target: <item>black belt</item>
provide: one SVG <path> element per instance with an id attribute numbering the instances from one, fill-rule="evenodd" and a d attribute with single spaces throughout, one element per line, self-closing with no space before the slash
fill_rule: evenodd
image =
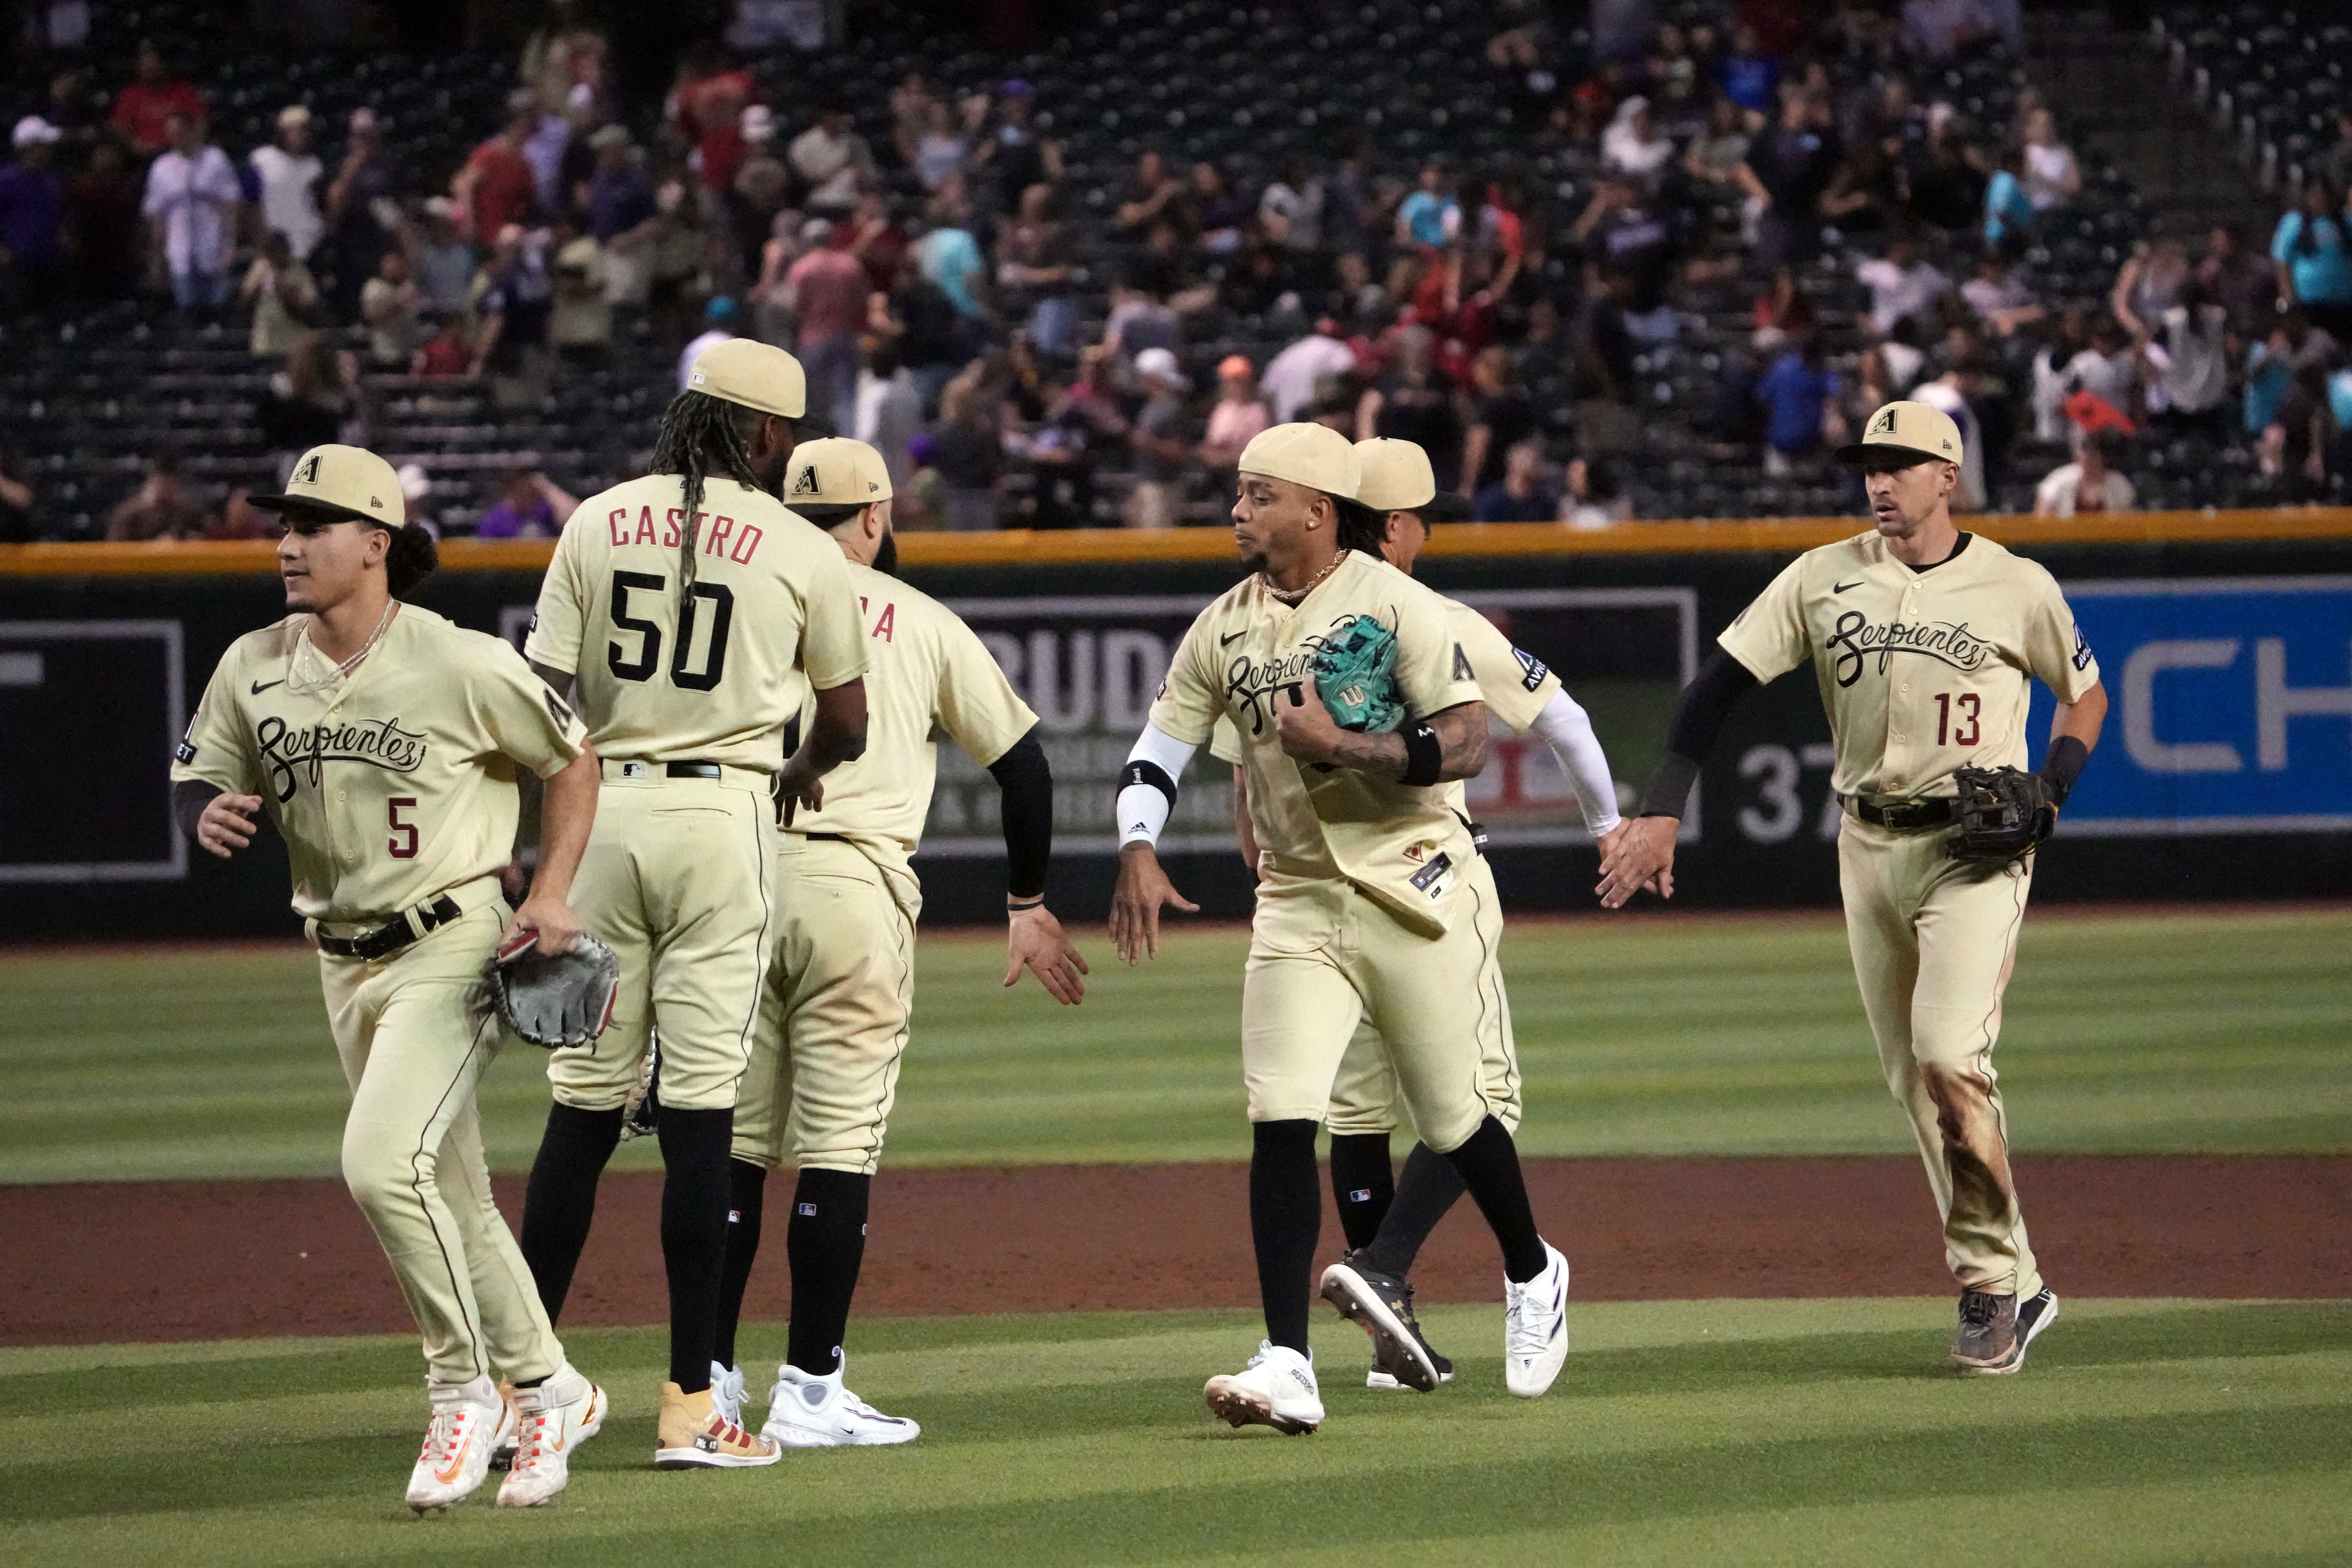
<path id="1" fill-rule="evenodd" d="M 806 839 L 814 841 L 848 842 L 846 836 L 839 833 L 832 832 L 810 832 L 802 836 Z"/>
<path id="2" fill-rule="evenodd" d="M 357 938 L 342 939 L 319 934 L 315 939 L 320 951 L 331 956 L 373 961 L 398 952 L 434 929 L 460 918 L 462 912 L 457 901 L 445 892 L 428 905 L 420 905 L 407 916 L 400 917 Z"/>
<path id="3" fill-rule="evenodd" d="M 718 763 L 703 761 L 669 762 L 665 768 L 666 775 L 671 779 L 692 778 L 715 779 L 722 777 L 721 767 Z"/>
<path id="4" fill-rule="evenodd" d="M 1946 826 L 1957 819 L 1958 803 L 1955 797 L 1941 797 L 1896 803 L 1882 807 L 1854 796 L 1848 803 L 1855 815 L 1866 823 L 1893 831 L 1916 831 Z"/>

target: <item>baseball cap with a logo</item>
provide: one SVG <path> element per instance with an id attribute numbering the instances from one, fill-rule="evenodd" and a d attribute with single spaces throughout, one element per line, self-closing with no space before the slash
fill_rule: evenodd
<path id="1" fill-rule="evenodd" d="M 338 444 L 314 446 L 297 461 L 284 493 L 248 496 L 248 503 L 258 510 L 287 513 L 290 521 L 328 521 L 350 520 L 397 531 L 405 522 L 404 488 L 387 460 L 363 448 Z"/>
<path id="2" fill-rule="evenodd" d="M 864 506 L 893 498 L 893 488 L 881 453 L 868 444 L 845 437 L 825 437 L 795 445 L 788 460 L 782 495 L 786 506 Z"/>
<path id="3" fill-rule="evenodd" d="M 1328 426 L 1311 423 L 1291 423 L 1275 426 L 1260 432 L 1244 447 L 1236 466 L 1240 472 L 1286 480 L 1345 500 L 1356 499 L 1361 478 L 1360 458 L 1352 443 Z"/>
<path id="4" fill-rule="evenodd" d="M 773 415 L 800 419 L 806 412 L 805 378 L 800 361 L 782 350 L 752 339 L 737 337 L 716 344 L 697 356 L 689 369 L 686 389 Z"/>
<path id="5" fill-rule="evenodd" d="M 1860 440 L 1840 448 L 1836 455 L 1841 462 L 1858 463 L 1877 453 L 1906 453 L 1916 461 L 1947 461 L 1957 465 L 1963 461 L 1964 450 L 1959 429 L 1948 415 L 1927 404 L 1915 401 L 1893 401 L 1882 406 L 1869 418 Z"/>

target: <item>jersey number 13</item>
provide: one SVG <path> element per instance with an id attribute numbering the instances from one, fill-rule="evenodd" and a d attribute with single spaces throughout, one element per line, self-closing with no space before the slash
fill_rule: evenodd
<path id="1" fill-rule="evenodd" d="M 667 672 L 672 684 L 681 689 L 706 692 L 716 688 L 722 678 L 733 606 L 732 590 L 721 584 L 697 581 L 680 605 L 677 618 L 677 637 Z M 633 590 L 656 595 L 667 591 L 667 578 L 659 574 L 615 570 L 613 576 L 610 601 L 612 620 L 616 628 L 638 635 L 637 657 L 625 659 L 622 642 L 608 642 L 607 667 L 617 679 L 635 682 L 648 681 L 659 667 L 664 635 L 658 624 L 630 613 L 629 595 Z M 711 608 L 710 625 L 699 670 L 688 668 L 695 655 L 699 608 L 706 604 Z"/>

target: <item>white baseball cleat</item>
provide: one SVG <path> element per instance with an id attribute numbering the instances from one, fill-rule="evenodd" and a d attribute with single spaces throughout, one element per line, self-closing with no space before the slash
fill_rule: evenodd
<path id="1" fill-rule="evenodd" d="M 1267 1425 L 1289 1436 L 1313 1433 L 1326 1417 L 1310 1357 L 1264 1341 L 1244 1372 L 1213 1377 L 1205 1385 L 1204 1395 L 1211 1412 L 1236 1428 L 1252 1424 Z"/>
<path id="2" fill-rule="evenodd" d="M 493 1440 L 490 1469 L 495 1472 L 506 1472 L 510 1467 L 519 1445 L 520 1420 L 516 1400 L 518 1391 L 512 1382 L 501 1381 L 498 1385 L 502 1405 L 499 1420 Z"/>
<path id="3" fill-rule="evenodd" d="M 770 1394 L 771 1410 L 761 1435 L 784 1447 L 894 1445 L 911 1441 L 920 1434 L 919 1425 L 910 1419 L 887 1415 L 864 1403 L 845 1386 L 845 1354 L 832 1373 L 820 1375 L 783 1363 Z"/>
<path id="4" fill-rule="evenodd" d="M 433 1412 L 422 1448 L 406 1489 L 406 1502 L 420 1514 L 447 1509 L 479 1489 L 488 1470 L 504 1405 L 496 1385 L 486 1376 L 460 1384 L 432 1384 L 429 1391 Z"/>
<path id="5" fill-rule="evenodd" d="M 1562 1368 L 1569 1347 L 1566 1310 L 1570 1269 L 1566 1258 L 1546 1242 L 1547 1267 L 1538 1276 L 1521 1285 L 1506 1280 L 1506 1371 L 1507 1390 L 1514 1395 L 1531 1399 L 1546 1393 Z"/>
<path id="6" fill-rule="evenodd" d="M 599 1431 L 609 1406 L 605 1394 L 567 1363 L 537 1387 L 517 1389 L 516 1405 L 520 1418 L 520 1441 L 513 1463 L 495 1501 L 500 1507 L 533 1507 L 542 1505 L 565 1489 L 572 1450 Z"/>
<path id="7" fill-rule="evenodd" d="M 747 1385 L 740 1369 L 725 1366 L 714 1360 L 711 1363 L 710 1388 L 715 1408 L 730 1424 L 740 1426 L 742 1405 L 747 1394 Z"/>

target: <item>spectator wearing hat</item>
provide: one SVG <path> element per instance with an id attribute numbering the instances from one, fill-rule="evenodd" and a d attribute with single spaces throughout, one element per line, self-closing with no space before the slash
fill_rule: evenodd
<path id="1" fill-rule="evenodd" d="M 737 165 L 730 187 L 729 218 L 746 273 L 757 272 L 761 252 L 776 214 L 787 205 L 792 176 L 776 146 L 774 114 L 765 105 L 752 104 L 742 111 L 740 124 L 745 152 Z"/>
<path id="2" fill-rule="evenodd" d="M 427 308 L 452 317 L 470 313 L 470 293 L 477 261 L 475 249 L 460 228 L 462 210 L 455 198 L 434 195 L 422 204 L 423 224 L 413 238 L 409 269 Z"/>
<path id="3" fill-rule="evenodd" d="M 388 146 L 382 121 L 373 110 L 362 105 L 351 113 L 347 151 L 326 191 L 324 217 L 327 227 L 326 244 L 335 279 L 334 308 L 339 315 L 349 316 L 357 312 L 361 289 L 375 276 L 382 256 L 400 247 L 403 224 L 396 202 L 403 186 L 401 168 Z"/>
<path id="4" fill-rule="evenodd" d="M 2075 459 L 2053 470 L 2038 484 L 2033 515 L 2047 518 L 2065 518 L 2085 513 L 2123 511 L 2133 509 L 2137 492 L 2127 478 L 2113 469 L 2111 462 L 2118 448 L 2118 437 L 2107 432 L 2084 433 L 2077 445 Z"/>
<path id="5" fill-rule="evenodd" d="M 174 301 L 184 312 L 215 315 L 226 302 L 228 289 L 227 269 L 235 240 L 235 218 L 244 194 L 226 153 L 205 142 L 202 122 L 177 111 L 167 118 L 169 146 L 149 167 L 142 209 L 171 279 Z"/>
<path id="6" fill-rule="evenodd" d="M 1023 193 L 1036 184 L 1060 181 L 1064 166 L 1060 144 L 1042 135 L 1034 121 L 1034 100 L 1032 84 L 1022 79 L 1010 79 L 1000 85 L 975 139 L 967 170 L 971 179 L 988 181 L 997 192 L 992 211 L 1013 211 Z"/>
<path id="7" fill-rule="evenodd" d="M 807 249 L 784 276 L 784 299 L 799 322 L 795 349 L 808 379 L 810 413 L 841 429 L 852 424 L 858 361 L 857 340 L 866 322 L 871 285 L 864 267 L 836 243 L 841 237 L 835 225 L 824 217 L 809 218 L 801 236 Z"/>
<path id="8" fill-rule="evenodd" d="M 572 365 L 593 368 L 604 363 L 612 338 L 614 308 L 609 299 L 604 252 L 593 236 L 585 233 L 568 216 L 558 221 L 551 235 L 553 301 L 549 337 L 558 357 Z"/>
<path id="9" fill-rule="evenodd" d="M 861 182 L 879 177 L 866 142 L 852 129 L 847 103 L 833 99 L 821 108 L 817 121 L 791 142 L 787 160 L 807 190 L 803 204 L 807 210 L 835 218 L 846 216 L 855 205 Z"/>
<path id="10" fill-rule="evenodd" d="M 1147 348 L 1136 356 L 1133 368 L 1146 400 L 1129 426 L 1127 438 L 1135 457 L 1137 481 L 1123 510 L 1123 521 L 1128 527 L 1159 529 L 1175 526 L 1181 498 L 1181 485 L 1193 446 L 1189 439 L 1183 398 L 1191 384 L 1168 348 Z"/>
<path id="11" fill-rule="evenodd" d="M 1221 361 L 1217 367 L 1218 396 L 1211 409 L 1197 456 L 1213 475 L 1220 496 L 1235 483 L 1237 458 L 1252 438 L 1275 422 L 1257 384 L 1254 364 L 1245 355 L 1232 354 Z"/>
<path id="12" fill-rule="evenodd" d="M 499 132 L 478 146 L 452 182 L 451 195 L 457 203 L 465 229 L 478 243 L 491 244 L 507 226 L 520 223 L 530 212 L 537 190 L 537 172 L 524 150 L 539 125 L 540 114 L 534 96 L 526 89 L 509 94 L 506 122 Z"/>
<path id="13" fill-rule="evenodd" d="M 282 110 L 277 118 L 276 140 L 252 152 L 248 160 L 259 187 L 260 218 L 265 230 L 285 235 L 293 260 L 305 264 L 327 227 L 317 201 L 317 186 L 323 174 L 323 164 L 311 150 L 312 113 L 305 104 L 292 104 Z"/>
<path id="14" fill-rule="evenodd" d="M 428 505 L 433 488 L 429 475 L 420 463 L 412 462 L 401 466 L 394 474 L 404 497 L 405 521 L 422 527 L 437 542 L 443 535 L 442 528 Z"/>
<path id="15" fill-rule="evenodd" d="M 604 253 L 608 300 L 617 306 L 643 307 L 651 285 L 654 256 L 662 219 L 652 180 L 627 130 L 615 124 L 597 129 L 589 139 L 595 154 L 595 167 L 587 183 L 586 205 L 589 236 L 597 241 Z"/>
<path id="16" fill-rule="evenodd" d="M 241 286 L 238 300 L 252 311 L 249 348 L 257 357 L 282 359 L 291 353 L 316 310 L 319 297 L 316 283 L 306 267 L 295 258 L 286 236 L 275 229 L 265 234 Z"/>
<path id="17" fill-rule="evenodd" d="M 11 313 L 45 310 L 58 300 L 63 280 L 65 195 L 63 184 L 50 166 L 54 146 L 63 133 L 40 116 L 26 116 L 16 122 L 12 136 L 15 159 L 0 170 L 0 267 L 5 267 L 5 291 Z"/>
<path id="18" fill-rule="evenodd" d="M 552 287 L 546 272 L 542 247 L 515 224 L 499 231 L 496 247 L 486 267 L 487 286 L 477 303 L 480 320 L 475 336 L 473 373 L 492 376 L 494 397 L 502 407 L 515 407 L 538 401 L 544 395 L 548 331 L 553 307 Z"/>
<path id="19" fill-rule="evenodd" d="M 724 295 L 712 298 L 704 308 L 705 330 L 688 343 L 679 359 L 677 370 L 679 390 L 689 389 L 693 363 L 708 349 L 739 336 L 734 326 L 739 314 L 736 300 Z"/>
<path id="20" fill-rule="evenodd" d="M 141 45 L 136 58 L 134 79 L 123 88 L 114 102 L 110 121 L 142 156 L 161 153 L 173 142 L 167 121 L 175 114 L 200 125 L 205 118 L 205 104 L 195 88 L 169 75 L 158 47 L 151 42 Z"/>

